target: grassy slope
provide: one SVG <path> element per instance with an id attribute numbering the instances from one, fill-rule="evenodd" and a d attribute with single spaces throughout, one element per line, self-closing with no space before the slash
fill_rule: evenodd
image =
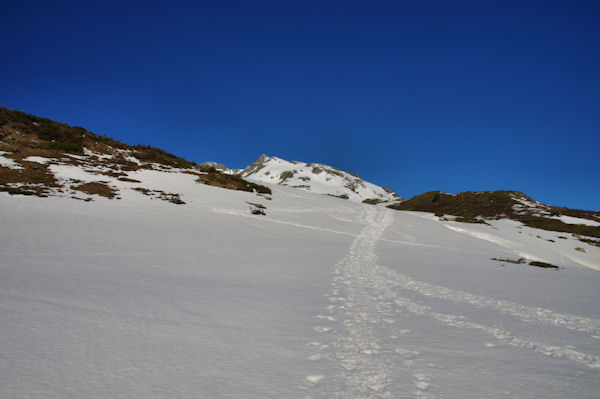
<path id="1" fill-rule="evenodd" d="M 520 211 L 515 210 L 514 206 L 519 204 L 517 198 L 534 203 L 534 200 L 522 193 L 514 191 L 470 192 L 464 192 L 453 195 L 442 193 L 438 191 L 431 191 L 414 197 L 401 203 L 388 206 L 393 209 L 431 212 L 439 215 L 444 214 L 453 215 L 459 217 L 458 221 L 469 222 L 479 222 L 483 219 L 489 219 L 508 218 L 519 221 L 531 227 L 547 230 L 563 232 L 600 238 L 600 227 L 594 226 L 568 224 L 556 219 L 545 217 L 543 213 L 528 210 Z M 557 216 L 564 215 L 598 221 L 599 212 L 578 210 L 561 207 L 548 206 L 540 204 L 538 209 L 551 216 Z"/>
<path id="2" fill-rule="evenodd" d="M 113 148 L 131 150 L 139 160 L 146 162 L 152 162 L 179 168 L 191 168 L 196 164 L 161 149 L 145 145 L 139 145 L 131 146 L 111 138 L 93 133 L 81 127 L 69 125 L 53 121 L 47 118 L 42 118 L 19 111 L 0 107 L 0 141 L 16 132 L 25 135 L 34 135 L 38 141 L 34 146 L 41 150 L 61 152 L 82 153 L 84 147 L 92 148 L 109 146 Z"/>
<path id="3" fill-rule="evenodd" d="M 91 162 L 102 165 L 112 171 L 103 173 L 115 177 L 123 176 L 126 180 L 126 172 L 146 168 L 152 168 L 151 163 L 182 169 L 192 169 L 188 173 L 209 172 L 208 175 L 199 174 L 198 182 L 230 189 L 248 191 L 256 191 L 260 193 L 271 193 L 267 187 L 248 182 L 237 176 L 222 175 L 213 167 L 199 165 L 158 148 L 146 145 L 128 145 L 106 136 L 98 135 L 80 127 L 75 127 L 18 111 L 0 107 L 0 151 L 5 151 L 9 153 L 8 157 L 20 164 L 23 169 L 13 169 L 0 166 L 0 191 L 7 191 L 12 194 L 46 196 L 51 194 L 49 188 L 59 188 L 59 184 L 46 165 L 23 160 L 30 156 L 37 156 L 64 160 L 65 153 L 82 154 L 84 147 L 96 153 L 111 155 L 110 161 L 97 160 L 84 163 L 71 158 L 68 162 L 85 168 Z M 110 198 L 115 197 L 106 185 L 100 192 L 97 187 L 102 183 L 96 183 L 93 191 Z M 126 158 L 120 150 L 125 150 L 144 164 L 138 164 Z"/>

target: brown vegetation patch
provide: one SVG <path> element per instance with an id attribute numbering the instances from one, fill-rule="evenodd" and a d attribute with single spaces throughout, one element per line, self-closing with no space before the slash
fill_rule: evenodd
<path id="1" fill-rule="evenodd" d="M 204 172 L 220 172 L 228 170 L 227 166 L 223 164 L 215 163 L 217 162 L 205 162 L 197 165 L 193 168 L 195 169 Z"/>
<path id="2" fill-rule="evenodd" d="M 151 196 L 153 192 L 158 192 L 160 191 L 151 190 L 146 188 L 140 187 L 136 187 L 132 189 L 136 191 L 137 191 L 145 195 L 150 196 Z"/>
<path id="3" fill-rule="evenodd" d="M 117 178 L 120 180 L 121 177 L 126 176 L 127 176 L 127 173 L 118 171 L 106 171 L 102 172 L 92 172 L 94 173 Z"/>
<path id="4" fill-rule="evenodd" d="M 349 199 L 349 196 L 346 194 L 337 195 L 331 194 L 326 194 L 333 197 L 344 199 L 347 200 Z"/>
<path id="5" fill-rule="evenodd" d="M 358 193 L 357 189 L 358 187 L 358 183 L 356 182 L 350 182 L 345 185 L 345 188 L 347 188 L 352 191 L 356 193 Z"/>
<path id="6" fill-rule="evenodd" d="M 137 171 L 141 169 L 152 169 L 152 165 L 144 164 L 140 165 L 135 162 L 126 159 L 124 155 L 120 153 L 109 159 L 100 160 L 99 164 L 110 168 L 117 169 L 124 175 L 127 174 L 123 172 Z"/>
<path id="7" fill-rule="evenodd" d="M 152 198 L 157 198 L 174 204 L 181 205 L 186 204 L 181 198 L 180 194 L 176 193 L 168 193 L 161 190 L 152 190 L 145 188 L 141 187 L 137 187 L 132 189 L 139 192 L 145 195 L 149 196 Z"/>
<path id="8" fill-rule="evenodd" d="M 489 224 L 484 220 L 479 218 L 461 217 L 457 217 L 452 220 L 454 221 L 464 223 L 483 224 Z"/>
<path id="9" fill-rule="evenodd" d="M 182 200 L 181 199 L 180 194 L 176 193 L 168 193 L 162 192 L 159 197 L 161 200 L 169 202 L 175 204 L 180 205 L 187 204 Z"/>
<path id="10" fill-rule="evenodd" d="M 236 175 L 230 175 L 218 173 L 207 173 L 198 177 L 197 182 L 209 185 L 228 189 L 245 191 L 250 192 L 256 191 L 258 193 L 267 194 L 271 194 L 271 191 L 268 187 L 249 182 Z"/>
<path id="11" fill-rule="evenodd" d="M 552 216 L 557 216 L 562 215 L 591 220 L 596 222 L 600 222 L 600 212 L 585 210 L 574 209 L 563 207 L 555 206 L 551 206 L 550 211 Z"/>
<path id="12" fill-rule="evenodd" d="M 86 183 L 76 186 L 72 186 L 71 189 L 83 192 L 90 195 L 99 195 L 111 199 L 115 197 L 118 191 L 115 189 L 109 186 L 104 182 L 90 182 Z"/>
<path id="13" fill-rule="evenodd" d="M 0 143 L 0 150 L 13 153 L 4 156 L 8 158 L 11 158 L 20 163 L 22 160 L 31 156 L 37 156 L 47 158 L 49 159 L 49 163 L 57 163 L 57 159 L 61 158 L 64 153 L 58 150 L 53 150 L 39 147 L 31 136 L 20 135 L 19 140 L 8 143 L 4 142 Z M 19 136 L 15 134 L 14 136 Z"/>
<path id="14" fill-rule="evenodd" d="M 389 208 L 401 210 L 421 211 L 442 214 L 446 214 L 474 219 L 479 216 L 492 218 L 501 215 L 508 215 L 513 213 L 512 207 L 515 201 L 509 196 L 514 192 L 502 191 L 480 193 L 466 192 L 453 195 L 442 193 L 438 191 L 432 191 L 414 197 L 409 200 L 396 204 L 388 206 Z"/>
<path id="15" fill-rule="evenodd" d="M 576 225 L 568 224 L 556 219 L 546 218 L 537 216 L 523 215 L 517 215 L 513 219 L 520 221 L 527 226 L 552 231 L 563 232 L 580 235 L 600 238 L 600 226 Z"/>
<path id="16" fill-rule="evenodd" d="M 13 169 L 8 167 L 0 166 L 0 191 L 8 192 L 14 195 L 18 194 L 25 195 L 36 195 L 42 197 L 47 197 L 53 187 L 58 189 L 59 185 L 53 174 L 48 170 L 47 166 L 32 162 L 21 162 L 23 169 Z"/>
<path id="17" fill-rule="evenodd" d="M 588 244 L 591 245 L 600 247 L 600 240 L 596 240 L 582 237 L 578 236 L 576 236 L 579 240 L 580 241 Z"/>
<path id="18" fill-rule="evenodd" d="M 522 257 L 517 259 L 503 258 L 491 258 L 491 260 L 497 261 L 510 263 L 517 264 L 522 264 L 526 262 L 526 259 Z"/>
<path id="19" fill-rule="evenodd" d="M 161 149 L 145 145 L 138 145 L 133 147 L 135 155 L 140 161 L 157 163 L 160 164 L 185 169 L 195 167 L 195 163 L 176 156 Z"/>
<path id="20" fill-rule="evenodd" d="M 538 261 L 533 261 L 529 262 L 529 265 L 544 268 L 555 269 L 559 269 L 559 267 L 555 265 L 544 262 Z"/>
<path id="21" fill-rule="evenodd" d="M 188 170 L 183 170 L 181 173 L 197 176 L 198 177 L 204 174 L 205 173 L 199 173 L 204 171 L 202 171 L 202 168 L 194 168 L 197 169 L 199 172 L 196 171 L 187 169 Z M 216 173 L 216 171 L 212 173 Z"/>
<path id="22" fill-rule="evenodd" d="M 258 203 L 246 202 L 250 207 L 250 213 L 254 215 L 266 215 L 266 206 L 263 205 Z"/>
<path id="23" fill-rule="evenodd" d="M 525 258 L 522 257 L 517 259 L 503 258 L 491 258 L 491 260 L 502 262 L 517 264 L 524 264 L 527 262 Z M 543 268 L 558 269 L 560 267 L 545 262 L 537 261 L 531 261 L 530 260 L 529 265 Z"/>
<path id="24" fill-rule="evenodd" d="M 141 183 L 141 181 L 134 179 L 133 179 L 126 177 L 119 177 L 118 180 L 120 181 L 132 183 Z"/>
<path id="25" fill-rule="evenodd" d="M 72 199 L 80 200 L 81 201 L 88 202 L 93 201 L 93 199 L 89 197 L 85 198 L 81 198 L 76 196 L 71 196 Z"/>
<path id="26" fill-rule="evenodd" d="M 560 220 L 542 216 L 538 211 L 529 211 L 522 209 L 516 211 L 513 207 L 520 204 L 514 197 L 535 203 L 534 200 L 522 193 L 514 191 L 466 192 L 451 195 L 435 191 L 431 191 L 414 197 L 409 200 L 396 204 L 387 206 L 392 209 L 431 212 L 438 215 L 447 214 L 457 216 L 456 221 L 475 223 L 482 223 L 482 218 L 491 219 L 509 218 L 520 222 L 530 227 L 552 231 L 563 232 L 594 237 L 600 237 L 600 226 L 594 226 L 567 224 Z M 598 212 L 575 210 L 565 208 L 540 205 L 540 208 L 551 215 L 566 215 L 594 220 Z"/>
<path id="27" fill-rule="evenodd" d="M 280 178 L 281 182 L 283 182 L 288 179 L 293 177 L 294 176 L 294 172 L 292 171 L 285 171 L 280 174 Z"/>
<path id="28" fill-rule="evenodd" d="M 362 203 L 374 205 L 385 202 L 388 202 L 379 198 L 367 198 L 362 201 Z"/>

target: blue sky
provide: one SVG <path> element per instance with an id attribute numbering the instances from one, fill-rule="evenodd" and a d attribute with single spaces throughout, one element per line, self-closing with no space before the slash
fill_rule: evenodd
<path id="1" fill-rule="evenodd" d="M 408 197 L 432 190 L 452 191 L 518 189 L 543 202 L 577 208 L 600 210 L 600 2 L 592 0 L 554 1 L 224 1 L 173 1 L 116 2 L 1 0 L 0 31 L 2 38 L 0 104 L 88 129 L 133 144 L 151 144 L 197 162 L 218 161 L 235 168 L 246 166 L 263 153 L 291 160 L 326 163 L 357 174 Z"/>

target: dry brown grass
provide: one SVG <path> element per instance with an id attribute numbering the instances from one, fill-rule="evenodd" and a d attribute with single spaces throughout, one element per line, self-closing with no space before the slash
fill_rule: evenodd
<path id="1" fill-rule="evenodd" d="M 180 205 L 186 204 L 181 198 L 180 194 L 176 193 L 168 193 L 161 190 L 153 190 L 141 187 L 137 187 L 132 189 L 152 198 L 157 198 L 162 200 L 168 202 L 175 204 Z"/>
<path id="2" fill-rule="evenodd" d="M 331 194 L 326 194 L 329 196 L 342 199 L 348 200 L 349 198 L 350 197 L 346 194 L 337 195 Z"/>
<path id="3" fill-rule="evenodd" d="M 559 269 L 559 267 L 555 265 L 544 262 L 538 261 L 533 261 L 529 262 L 529 265 L 537 267 L 552 269 Z"/>
<path id="4" fill-rule="evenodd" d="M 208 173 L 206 174 L 200 175 L 196 181 L 200 183 L 223 188 L 251 192 L 255 191 L 262 194 L 271 194 L 271 191 L 268 187 L 249 182 L 236 175 L 230 175 L 219 173 Z"/>
<path id="5" fill-rule="evenodd" d="M 141 183 L 141 181 L 139 180 L 133 179 L 126 177 L 119 177 L 118 180 L 120 181 L 132 183 Z"/>
<path id="6" fill-rule="evenodd" d="M 143 161 L 181 168 L 191 168 L 196 164 L 176 156 L 161 149 L 145 145 L 128 145 L 106 136 L 98 135 L 80 127 L 73 126 L 28 114 L 23 112 L 0 107 L 0 139 L 9 146 L 26 147 L 45 150 L 81 154 L 84 147 L 103 154 L 121 155 L 117 150 L 128 150 L 139 159 Z M 133 165 L 127 166 L 134 169 Z M 25 141 L 27 145 L 23 145 Z"/>
<path id="7" fill-rule="evenodd" d="M 71 189 L 76 191 L 80 191 L 90 195 L 99 195 L 111 199 L 117 195 L 118 191 L 114 188 L 110 187 L 107 183 L 103 182 L 90 182 L 86 183 L 76 186 L 72 186 Z"/>
<path id="8" fill-rule="evenodd" d="M 504 262 L 516 264 L 522 264 L 526 262 L 526 259 L 521 257 L 521 258 L 516 259 L 504 258 L 491 258 L 491 260 L 502 262 Z"/>
<path id="9" fill-rule="evenodd" d="M 539 210 L 531 211 L 521 210 L 517 212 L 513 207 L 519 204 L 514 197 L 534 202 L 531 198 L 522 193 L 514 191 L 466 192 L 451 195 L 435 191 L 431 191 L 414 197 L 401 203 L 387 206 L 391 209 L 430 212 L 440 215 L 444 214 L 458 216 L 454 220 L 459 222 L 482 223 L 481 218 L 490 219 L 509 218 L 520 222 L 530 227 L 553 231 L 570 233 L 594 237 L 600 237 L 600 227 L 593 226 L 568 224 L 559 220 L 539 215 Z M 566 208 L 547 206 L 542 206 L 544 210 L 552 215 L 566 215 L 595 220 L 596 212 L 590 211 L 574 210 Z"/>
<path id="10" fill-rule="evenodd" d="M 379 198 L 369 198 L 363 200 L 362 203 L 374 205 L 384 202 L 386 202 L 386 201 Z"/>
<path id="11" fill-rule="evenodd" d="M 0 166 L 0 191 L 4 191 L 14 195 L 20 194 L 25 195 L 36 195 L 42 197 L 48 196 L 52 188 L 59 188 L 59 185 L 53 174 L 48 170 L 47 166 L 32 162 L 21 161 L 22 169 L 16 169 Z M 20 187 L 15 187 L 17 185 Z"/>

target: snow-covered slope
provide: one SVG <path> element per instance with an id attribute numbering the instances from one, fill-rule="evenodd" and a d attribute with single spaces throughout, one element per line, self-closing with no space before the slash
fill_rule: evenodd
<path id="1" fill-rule="evenodd" d="M 397 201 L 401 199 L 398 195 L 388 189 L 380 187 L 368 182 L 353 174 L 322 164 L 287 161 L 280 158 L 263 155 L 251 165 L 241 172 L 242 177 L 266 183 L 279 184 L 302 189 L 321 194 L 326 194 L 359 202 L 367 200 L 373 203 Z"/>
<path id="2" fill-rule="evenodd" d="M 597 213 L 542 205 L 519 193 L 426 193 L 399 204 L 412 210 L 395 210 L 374 202 L 397 199 L 394 194 L 325 165 L 296 163 L 263 156 L 243 173 L 268 187 L 249 183 L 223 165 L 212 163 L 197 165 L 156 148 L 128 145 L 75 128 L 0 107 L 4 123 L 0 130 L 0 392 L 2 398 L 500 398 L 597 398 L 600 390 L 600 253 L 597 230 L 600 219 Z M 320 194 L 349 197 L 350 202 Z"/>
<path id="3" fill-rule="evenodd" d="M 0 193 L 0 398 L 113 398 L 117 397 L 232 398 L 596 398 L 600 389 L 600 248 L 559 233 L 530 228 L 509 220 L 491 220 L 489 225 L 442 221 L 429 213 L 394 210 L 330 197 L 269 183 L 271 197 L 200 184 L 188 170 L 140 168 L 119 176 L 100 175 L 82 158 L 81 166 L 60 163 L 49 166 L 57 181 L 79 186 L 101 179 L 119 194 L 120 200 L 79 192 L 80 201 L 66 195 L 46 198 Z M 492 259 L 514 260 L 522 257 L 561 266 L 558 271 Z M 185 205 L 163 200 L 161 193 L 177 193 Z"/>

